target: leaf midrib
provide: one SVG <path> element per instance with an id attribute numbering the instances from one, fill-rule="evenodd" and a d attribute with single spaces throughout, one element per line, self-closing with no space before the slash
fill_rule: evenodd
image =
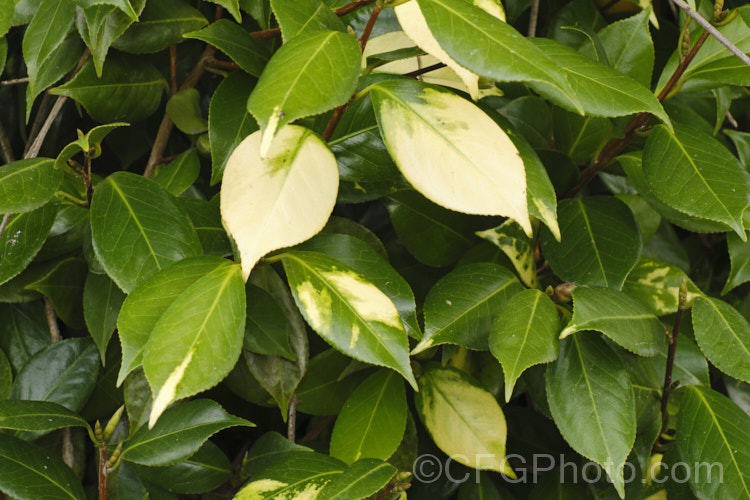
<path id="1" fill-rule="evenodd" d="M 370 413 L 367 424 L 360 434 L 360 438 L 359 442 L 355 448 L 355 461 L 359 459 L 361 455 L 363 444 L 372 425 L 372 422 L 376 413 L 378 413 L 380 403 L 384 396 L 386 389 L 395 373 L 392 371 L 386 374 L 386 379 L 381 388 L 373 405 L 373 409 Z"/>
<path id="2" fill-rule="evenodd" d="M 579 197 L 575 200 L 578 203 L 580 211 L 586 226 L 588 236 L 589 236 L 601 273 L 605 287 L 609 286 L 605 268 L 601 259 L 600 253 L 594 235 L 584 203 Z"/>
<path id="3" fill-rule="evenodd" d="M 731 333 L 732 335 L 743 349 L 747 357 L 750 358 L 750 352 L 747 347 L 742 341 L 736 333 L 734 329 L 726 318 L 714 303 L 709 299 L 705 299 L 719 316 Z"/>
<path id="4" fill-rule="evenodd" d="M 132 219 L 135 223 L 148 247 L 150 254 L 155 262 L 158 270 L 162 269 L 161 265 L 156 255 L 156 253 L 146 233 L 145 229 L 136 215 L 126 195 L 120 188 L 115 179 L 110 176 L 109 180 L 115 192 L 121 199 Z"/>

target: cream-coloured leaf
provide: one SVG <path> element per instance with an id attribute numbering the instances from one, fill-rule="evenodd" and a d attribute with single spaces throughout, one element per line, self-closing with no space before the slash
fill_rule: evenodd
<path id="1" fill-rule="evenodd" d="M 370 91 L 380 129 L 391 155 L 407 180 L 427 198 L 448 209 L 476 215 L 500 215 L 510 217 L 517 221 L 527 234 L 532 234 L 526 199 L 526 176 L 523 161 L 509 137 L 492 119 L 472 103 L 440 88 L 412 80 L 387 80 L 373 85 Z"/>
<path id="2" fill-rule="evenodd" d="M 450 68 L 459 76 L 466 86 L 473 100 L 479 100 L 479 94 L 478 75 L 461 66 L 452 59 L 440 46 L 437 41 L 433 36 L 426 22 L 416 1 L 411 1 L 397 6 L 394 10 L 401 26 L 409 38 L 424 51 L 432 55 Z"/>
<path id="3" fill-rule="evenodd" d="M 337 195 L 339 174 L 335 157 L 321 139 L 304 127 L 289 125 L 282 127 L 274 139 L 266 157 L 261 157 L 261 132 L 253 133 L 240 143 L 227 162 L 221 189 L 221 212 L 223 223 L 236 242 L 241 257 L 243 278 L 246 280 L 257 261 L 269 251 L 299 243 L 313 236 L 323 228 L 333 209 Z"/>

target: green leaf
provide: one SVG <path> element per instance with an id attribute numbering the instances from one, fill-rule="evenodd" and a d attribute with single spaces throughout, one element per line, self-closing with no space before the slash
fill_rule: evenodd
<path id="1" fill-rule="evenodd" d="M 200 241 L 189 219 L 176 203 L 174 198 L 155 182 L 132 173 L 116 172 L 98 184 L 94 194 L 91 209 L 92 244 L 97 256 L 103 267 L 121 289 L 128 293 L 154 273 L 171 263 L 201 253 Z M 116 227 L 119 231 L 111 231 Z"/>
<path id="2" fill-rule="evenodd" d="M 23 41 L 23 59 L 26 64 L 29 77 L 29 84 L 26 91 L 26 121 L 30 117 L 34 97 L 61 78 L 66 73 L 71 70 L 80 56 L 80 41 L 72 38 L 70 43 L 66 43 L 66 37 L 72 28 L 75 17 L 75 5 L 69 0 L 42 0 L 39 5 L 34 16 L 26 30 Z M 56 28 L 51 30 L 52 25 Z"/>
<path id="3" fill-rule="evenodd" d="M 341 354 L 336 349 L 329 349 L 322 352 L 311 359 L 307 371 L 299 384 L 297 392 L 298 403 L 297 407 L 298 411 L 313 415 L 322 416 L 336 414 L 340 412 L 349 396 L 363 379 L 360 372 L 346 376 L 344 372 L 351 363 L 351 359 Z"/>
<path id="4" fill-rule="evenodd" d="M 245 322 L 245 294 L 239 265 L 223 265 L 200 278 L 181 292 L 162 313 L 153 328 L 143 351 L 143 370 L 155 395 L 148 426 L 153 427 L 159 417 L 171 402 L 202 392 L 214 386 L 228 374 L 236 363 L 241 351 Z"/>
<path id="5" fill-rule="evenodd" d="M 727 129 L 721 131 L 731 139 L 737 151 L 737 155 L 746 169 L 750 164 L 750 133 Z"/>
<path id="6" fill-rule="evenodd" d="M 478 215 L 502 215 L 514 218 L 529 235 L 531 231 L 526 199 L 526 184 L 524 164 L 514 144 L 503 130 L 489 117 L 473 104 L 436 86 L 428 85 L 415 80 L 386 80 L 371 86 L 370 92 L 381 132 L 392 157 L 407 180 L 420 192 L 435 203 L 451 210 Z"/>
<path id="7" fill-rule="evenodd" d="M 361 275 L 339 261 L 320 253 L 295 251 L 283 254 L 284 266 L 295 301 L 306 320 L 315 331 L 329 343 L 345 354 L 361 361 L 394 369 L 406 378 L 412 386 L 417 387 L 409 362 L 407 336 L 397 309 L 388 296 Z"/>
<path id="8" fill-rule="evenodd" d="M 167 103 L 166 112 L 177 128 L 188 135 L 200 134 L 208 130 L 207 122 L 202 116 L 200 106 L 200 94 L 193 88 L 189 88 L 178 92 L 171 97 Z"/>
<path id="9" fill-rule="evenodd" d="M 301 0 L 291 3 L 284 0 L 271 0 L 271 6 L 281 29 L 283 40 L 287 42 L 299 35 L 328 30 L 346 32 L 344 24 L 334 13 L 329 6 L 320 0 Z"/>
<path id="10" fill-rule="evenodd" d="M 34 260 L 38 262 L 51 260 L 60 257 L 68 257 L 65 254 L 82 247 L 84 234 L 88 230 L 89 224 L 89 210 L 79 205 L 67 204 L 61 204 L 55 218 L 55 221 L 42 248 L 36 256 Z"/>
<path id="11" fill-rule="evenodd" d="M 330 482 L 339 476 L 347 467 L 337 459 L 318 453 L 314 453 L 307 451 L 293 451 L 284 455 L 283 460 L 272 463 L 255 474 L 252 478 L 235 496 L 233 500 L 257 500 L 279 498 L 301 498 L 305 496 L 312 499 L 320 498 L 320 491 Z"/>
<path id="12" fill-rule="evenodd" d="M 210 441 L 206 441 L 196 453 L 184 461 L 171 466 L 159 467 L 134 466 L 138 472 L 138 476 L 153 484 L 158 485 L 174 493 L 183 494 L 193 494 L 206 493 L 219 487 L 232 477 L 232 465 L 219 447 L 215 445 Z"/>
<path id="13" fill-rule="evenodd" d="M 153 65 L 144 59 L 130 56 L 110 56 L 101 78 L 97 78 L 94 65 L 91 61 L 87 62 L 71 81 L 49 91 L 53 94 L 70 97 L 82 105 L 93 119 L 100 122 L 134 122 L 147 117 L 155 111 L 160 103 L 162 94 L 167 87 L 165 79 Z"/>
<path id="14" fill-rule="evenodd" d="M 148 466 L 166 466 L 178 463 L 194 455 L 210 436 L 226 428 L 240 426 L 251 427 L 255 425 L 244 419 L 230 415 L 223 408 L 213 401 L 206 399 L 198 399 L 175 405 L 167 410 L 152 428 L 142 427 L 126 442 L 122 452 L 122 459 L 130 462 Z"/>
<path id="15" fill-rule="evenodd" d="M 687 276 L 684 272 L 675 266 L 646 257 L 643 257 L 627 277 L 622 289 L 625 294 L 636 299 L 649 309 L 657 316 L 662 316 L 676 312 L 678 307 L 678 298 L 679 290 L 682 280 L 686 278 L 688 290 L 685 307 L 689 309 L 696 297 L 704 295 Z"/>
<path id="16" fill-rule="evenodd" d="M 623 465 L 633 445 L 636 434 L 636 422 L 634 392 L 626 369 L 619 357 L 601 338 L 593 334 L 574 335 L 562 343 L 558 360 L 547 369 L 547 397 L 553 418 L 563 437 L 578 453 L 602 465 L 621 497 L 624 497 Z"/>
<path id="17" fill-rule="evenodd" d="M 385 460 L 393 454 L 400 444 L 406 427 L 407 405 L 403 382 L 392 370 L 379 370 L 363 381 L 349 397 L 337 418 L 332 433 L 330 447 L 330 455 L 348 464 L 352 464 L 363 458 L 372 458 Z"/>
<path id="18" fill-rule="evenodd" d="M 18 213 L 31 211 L 47 203 L 54 195 L 63 178 L 63 171 L 54 168 L 54 160 L 43 158 L 33 158 L 18 161 L 4 165 L 0 169 L 0 213 Z"/>
<path id="19" fill-rule="evenodd" d="M 44 304 L 40 301 L 24 304 L 0 304 L 0 315 L 3 319 L 0 323 L 0 344 L 9 357 L 11 363 L 16 372 L 20 371 L 30 358 L 36 353 L 50 344 L 51 340 L 46 319 Z"/>
<path id="20" fill-rule="evenodd" d="M 233 17 L 237 22 L 241 24 L 242 20 L 240 9 L 240 0 L 208 0 L 219 5 L 226 9 Z"/>
<path id="21" fill-rule="evenodd" d="M 212 97 L 209 109 L 208 131 L 211 147 L 211 156 L 212 164 L 211 185 L 216 184 L 222 177 L 227 162 L 235 148 L 249 135 L 259 129 L 258 125 L 246 109 L 246 103 L 253 87 L 254 79 L 240 72 L 233 72 L 219 84 Z"/>
<path id="22" fill-rule="evenodd" d="M 198 257 L 180 261 L 154 274 L 131 292 L 123 303 L 118 319 L 118 328 L 123 357 L 117 385 L 121 385 L 127 375 L 142 363 L 144 349 L 155 326 L 168 307 L 188 288 L 202 277 L 221 267 L 229 265 L 228 261 L 212 257 Z"/>
<path id="23" fill-rule="evenodd" d="M 0 348 L 0 400 L 4 400 L 8 398 L 12 387 L 13 379 L 13 369 L 5 353 Z"/>
<path id="24" fill-rule="evenodd" d="M 740 380 L 750 382 L 750 324 L 738 311 L 728 304 L 720 300 L 708 297 L 698 297 L 695 302 L 692 312 L 693 327 L 696 341 L 709 360 L 718 368 L 725 373 Z"/>
<path id="25" fill-rule="evenodd" d="M 77 11 L 76 22 L 78 30 L 91 53 L 97 76 L 101 78 L 104 63 L 111 44 L 124 33 L 133 22 L 137 21 L 137 17 L 144 9 L 147 0 L 133 0 L 136 17 L 130 17 L 126 12 L 107 4 L 99 4 Z"/>
<path id="26" fill-rule="evenodd" d="M 15 0 L 2 0 L 0 3 L 0 37 L 4 37 L 11 27 L 14 15 L 15 7 Z M 3 60 L 3 64 L 0 64 L 0 74 L 2 74 L 4 68 L 4 57 Z"/>
<path id="27" fill-rule="evenodd" d="M 263 133 L 260 150 L 260 157 L 267 156 L 273 138 L 282 126 L 297 119 L 321 113 L 347 102 L 356 87 L 360 69 L 361 54 L 356 38 L 350 35 L 336 31 L 323 31 L 301 36 L 284 44 L 273 56 L 265 68 L 247 103 L 247 109 L 256 119 Z"/>
<path id="28" fill-rule="evenodd" d="M 338 184 L 338 172 L 335 159 L 324 143 L 308 129 L 298 126 L 290 126 L 282 128 L 265 158 L 261 151 L 261 133 L 257 132 L 248 137 L 235 150 L 227 164 L 223 178 L 221 194 L 221 210 L 223 223 L 234 239 L 242 259 L 242 275 L 246 280 L 252 269 L 260 258 L 269 251 L 299 243 L 313 236 L 323 228 L 334 206 Z"/>
<path id="29" fill-rule="evenodd" d="M 10 219 L 0 239 L 0 284 L 5 283 L 25 269 L 42 247 L 53 225 L 57 211 L 57 204 L 49 203 L 33 211 L 17 215 Z"/>
<path id="30" fill-rule="evenodd" d="M 141 14 L 139 22 L 133 24 L 117 39 L 113 42 L 112 46 L 121 51 L 139 54 L 158 52 L 182 41 L 184 34 L 200 29 L 209 23 L 201 12 L 182 0 L 160 0 L 156 2 L 148 2 Z"/>
<path id="31" fill-rule="evenodd" d="M 281 356 L 294 362 L 295 356 L 289 344 L 289 327 L 283 310 L 276 302 L 272 295 L 257 286 L 248 285 L 246 289 L 247 303 L 247 319 L 244 336 L 244 348 L 255 353 Z"/>
<path id="32" fill-rule="evenodd" d="M 442 267 L 454 263 L 476 242 L 471 230 L 475 223 L 475 219 L 467 215 L 445 209 L 431 202 L 416 191 L 406 190 L 392 194 L 385 201 L 391 222 L 402 245 L 419 261 L 429 266 Z"/>
<path id="33" fill-rule="evenodd" d="M 604 286 L 619 290 L 622 286 L 626 277 L 639 260 L 642 244 L 640 233 L 636 220 L 627 205 L 614 197 L 589 197 L 562 200 L 558 208 L 562 239 L 558 244 L 548 230 L 543 229 L 541 236 L 541 249 L 551 268 L 561 279 L 583 285 Z"/>
<path id="34" fill-rule="evenodd" d="M 498 227 L 477 232 L 478 236 L 492 243 L 500 249 L 509 258 L 522 282 L 528 287 L 533 288 L 539 287 L 536 271 L 536 263 L 534 257 L 533 241 L 524 233 L 522 228 L 513 220 L 509 219 Z"/>
<path id="35" fill-rule="evenodd" d="M 643 173 L 650 189 L 659 200 L 677 210 L 692 216 L 718 221 L 735 230 L 744 242 L 746 237 L 742 221 L 743 212 L 750 202 L 750 177 L 733 155 L 713 137 L 697 129 L 678 127 L 673 135 L 665 126 L 657 126 L 649 134 L 643 153 Z"/>
<path id="36" fill-rule="evenodd" d="M 727 236 L 727 243 L 731 267 L 727 281 L 722 290 L 722 296 L 738 286 L 750 280 L 750 243 L 741 240 L 736 233 L 729 233 Z"/>
<path id="37" fill-rule="evenodd" d="M 649 18 L 653 12 L 650 8 L 644 8 L 641 12 L 626 19 L 612 23 L 598 33 L 598 37 L 607 55 L 610 65 L 616 70 L 632 78 L 645 86 L 650 87 L 655 56 L 654 45 L 649 30 Z M 582 53 L 595 59 L 592 55 L 593 51 L 590 44 L 581 49 Z"/>
<path id="38" fill-rule="evenodd" d="M 17 438 L 0 433 L 0 490 L 20 500 L 37 500 L 41 498 L 50 498 L 84 500 L 86 496 L 80 482 L 73 471 L 61 460 L 47 450 Z"/>
<path id="39" fill-rule="evenodd" d="M 335 477 L 321 490 L 318 498 L 324 498 L 330 500 L 344 500 L 352 498 L 366 498 L 376 494 L 380 490 L 385 487 L 398 470 L 388 463 L 373 459 L 363 459 L 354 463 L 339 475 Z"/>
<path id="40" fill-rule="evenodd" d="M 119 127 L 130 125 L 126 123 L 113 123 L 95 127 L 85 134 L 79 133 L 79 139 L 66 145 L 60 153 L 55 161 L 55 168 L 62 170 L 70 159 L 80 152 L 84 154 L 87 158 L 98 158 L 101 154 L 101 142 L 110 132 Z"/>
<path id="41" fill-rule="evenodd" d="M 138 14 L 131 3 L 131 0 L 72 0 L 75 4 L 84 9 L 90 7 L 97 5 L 111 5 L 117 7 L 122 12 L 130 17 L 134 21 L 138 21 Z"/>
<path id="42" fill-rule="evenodd" d="M 515 276 L 507 269 L 494 263 L 475 263 L 460 266 L 446 275 L 431 288 L 424 302 L 425 335 L 413 351 L 413 355 L 433 346 L 446 343 L 460 345 L 473 349 L 487 350 L 489 336 L 493 320 L 499 308 L 509 299 L 523 288 Z"/>
<path id="43" fill-rule="evenodd" d="M 499 81 L 516 81 L 548 84 L 537 88 L 547 97 L 569 109 L 582 113 L 583 109 L 581 102 L 568 84 L 560 66 L 508 24 L 463 0 L 419 0 L 418 4 L 433 36 L 437 39 L 441 48 L 460 65 L 482 76 Z"/>
<path id="44" fill-rule="evenodd" d="M 416 306 L 414 296 L 408 283 L 393 267 L 365 242 L 353 236 L 342 234 L 320 234 L 312 239 L 300 245 L 299 249 L 323 253 L 340 261 L 370 281 L 392 300 L 398 310 L 405 329 L 408 335 L 414 338 L 421 338 L 421 332 L 416 314 Z"/>
<path id="45" fill-rule="evenodd" d="M 26 363 L 14 381 L 10 399 L 22 400 L 45 401 L 59 404 L 74 412 L 80 411 L 88 399 L 95 386 L 99 371 L 99 356 L 94 343 L 84 337 L 59 341 L 40 351 Z"/>
<path id="46" fill-rule="evenodd" d="M 332 216 L 329 220 L 320 234 L 339 234 L 352 236 L 366 243 L 371 249 L 375 250 L 376 254 L 387 262 L 389 257 L 385 247 L 378 237 L 368 228 L 348 218 L 336 216 Z M 319 237 L 322 239 L 325 237 Z"/>
<path id="47" fill-rule="evenodd" d="M 242 26 L 229 20 L 221 19 L 199 31 L 183 34 L 185 38 L 199 39 L 216 47 L 227 55 L 245 71 L 252 76 L 259 77 L 268 61 L 269 57 L 264 47 L 249 34 Z M 242 103 L 243 112 L 250 89 L 248 85 L 245 99 Z M 228 78 L 232 77 L 231 73 Z"/>
<path id="48" fill-rule="evenodd" d="M 109 341 L 115 329 L 121 306 L 126 296 L 108 276 L 89 272 L 85 284 L 83 294 L 83 309 L 86 326 L 98 348 L 103 362 L 105 361 L 105 355 Z"/>
<path id="49" fill-rule="evenodd" d="M 232 255 L 232 247 L 225 229 L 222 225 L 219 204 L 216 198 L 210 202 L 203 200 L 183 197 L 179 197 L 177 202 L 183 210 L 188 214 L 195 228 L 203 250 L 203 254 L 222 257 Z"/>
<path id="50" fill-rule="evenodd" d="M 673 372 L 672 380 L 680 380 L 680 386 L 693 385 L 710 385 L 708 364 L 704 355 L 697 345 L 685 335 L 680 335 L 678 339 Z M 667 357 L 667 353 L 661 352 L 651 359 L 657 372 L 658 378 L 663 381 Z"/>
<path id="51" fill-rule="evenodd" d="M 161 186 L 174 196 L 178 196 L 188 189 L 196 180 L 200 173 L 200 160 L 196 150 L 192 148 L 183 153 L 166 165 L 161 165 L 157 166 L 151 179 Z"/>
<path id="52" fill-rule="evenodd" d="M 7 59 L 7 55 L 8 45 L 6 37 L 2 36 L 0 39 L 0 74 L 2 74 L 5 68 L 5 64 Z M 7 3 L 3 5 L 13 5 L 13 0 L 1 0 Z M 0 33 L 4 29 L 1 25 L 0 27 Z M 0 8 L 4 7 L 0 4 Z"/>
<path id="53" fill-rule="evenodd" d="M 415 402 L 419 416 L 438 448 L 461 464 L 480 469 L 490 469 L 515 478 L 515 474 L 505 458 L 507 428 L 505 418 L 501 409 L 494 397 L 463 373 L 455 369 L 432 366 L 427 368 L 419 380 L 419 392 L 415 394 Z"/>
<path id="54" fill-rule="evenodd" d="M 612 135 L 613 129 L 612 121 L 606 118 L 589 115 L 583 116 L 558 108 L 553 108 L 553 132 L 556 150 L 568 156 L 575 164 L 586 164 L 593 163 L 600 152 L 606 145 Z"/>
<path id="55" fill-rule="evenodd" d="M 75 413 L 58 404 L 46 401 L 29 401 L 7 400 L 0 405 L 0 428 L 7 429 L 29 431 L 47 431 L 74 426 L 88 427 L 88 423 Z"/>
<path id="56" fill-rule="evenodd" d="M 45 276 L 39 280 L 27 286 L 27 288 L 37 291 L 49 299 L 56 313 L 65 324 L 74 328 L 81 328 L 85 325 L 83 311 L 83 290 L 88 266 L 82 258 L 72 257 L 61 261 Z"/>
<path id="57" fill-rule="evenodd" d="M 261 436 L 253 443 L 242 464 L 242 472 L 250 476 L 254 476 L 261 472 L 266 468 L 284 459 L 286 455 L 298 452 L 312 452 L 311 448 L 292 443 L 278 433 L 270 431 Z"/>
<path id="58" fill-rule="evenodd" d="M 560 323 L 554 303 L 542 291 L 531 289 L 517 293 L 499 308 L 490 333 L 489 343 L 491 352 L 501 363 L 505 377 L 505 396 L 506 402 L 510 400 L 516 382 L 523 371 L 532 366 L 553 361 L 557 358 L 559 348 L 558 337 Z"/>
<path id="59" fill-rule="evenodd" d="M 560 339 L 584 330 L 599 331 L 624 348 L 640 356 L 650 357 L 665 351 L 666 332 L 661 322 L 645 305 L 619 291 L 607 288 L 582 286 L 575 288 L 572 293 L 574 307 L 572 319 L 560 334 Z"/>
<path id="60" fill-rule="evenodd" d="M 695 466 L 694 473 L 688 475 L 691 488 L 697 496 L 705 498 L 750 498 L 750 455 L 747 450 L 750 440 L 750 417 L 724 396 L 710 389 L 692 386 L 687 388 L 681 402 L 677 420 L 677 446 L 681 459 Z M 715 469 L 718 464 L 721 468 Z"/>

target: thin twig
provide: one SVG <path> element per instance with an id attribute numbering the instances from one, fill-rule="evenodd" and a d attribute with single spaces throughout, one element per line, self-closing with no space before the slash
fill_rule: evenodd
<path id="1" fill-rule="evenodd" d="M 432 65 L 424 67 L 408 73 L 405 73 L 404 76 L 410 78 L 415 78 L 426 73 L 440 69 L 447 66 L 443 63 L 437 63 Z"/>
<path id="2" fill-rule="evenodd" d="M 530 13 L 530 17 L 528 29 L 528 37 L 535 37 L 536 33 L 540 2 L 540 0 L 532 0 L 532 3 Z"/>
<path id="3" fill-rule="evenodd" d="M 379 15 L 382 10 L 382 6 L 378 3 L 374 8 L 363 31 L 362 35 L 359 42 L 360 44 L 361 51 L 364 52 L 367 43 L 369 39 L 376 21 Z"/>
<path id="4" fill-rule="evenodd" d="M 205 62 L 206 66 L 214 68 L 230 70 L 237 70 L 242 68 L 239 65 L 233 62 L 220 60 L 212 57 Z"/>
<path id="5" fill-rule="evenodd" d="M 296 407 L 297 403 L 296 392 L 292 394 L 289 402 L 287 423 L 288 441 L 293 444 L 295 443 L 296 435 Z"/>
<path id="6" fill-rule="evenodd" d="M 0 222 L 0 238 L 2 238 L 2 236 L 5 230 L 12 215 L 13 214 L 5 214 Z"/>
<path id="7" fill-rule="evenodd" d="M 176 94 L 178 90 L 177 79 L 177 67 L 176 60 L 177 58 L 176 45 L 170 45 L 170 82 L 171 80 L 170 89 L 170 94 L 172 95 Z"/>
<path id="8" fill-rule="evenodd" d="M 6 86 L 19 84 L 28 83 L 29 81 L 29 77 L 25 77 L 21 78 L 13 79 L 10 80 L 0 81 L 0 86 Z"/>
<path id="9" fill-rule="evenodd" d="M 107 500 L 108 474 L 107 464 L 108 460 L 107 451 L 107 447 L 103 444 L 99 449 L 99 457 L 98 480 L 98 500 Z"/>
<path id="10" fill-rule="evenodd" d="M 616 139 L 609 143 L 599 155 L 594 163 L 582 171 L 579 180 L 563 197 L 568 198 L 573 197 L 622 151 L 631 141 L 639 129 L 644 126 L 651 116 L 649 112 L 642 112 L 635 117 L 626 128 L 626 132 L 624 137 Z M 683 57 L 669 80 L 658 96 L 658 100 L 662 102 L 677 83 L 690 63 L 709 36 L 708 32 L 704 32 L 690 51 Z"/>
<path id="11" fill-rule="evenodd" d="M 321 433 L 324 430 L 336 419 L 336 415 L 329 415 L 322 418 L 318 424 L 306 434 L 304 436 L 301 441 L 303 442 L 315 440 Z"/>
<path id="12" fill-rule="evenodd" d="M 671 0 L 683 10 L 702 27 L 722 44 L 734 55 L 742 61 L 745 65 L 750 66 L 750 58 L 716 29 L 712 24 L 690 8 L 688 4 L 683 0 Z"/>
<path id="13" fill-rule="evenodd" d="M 11 163 L 15 161 L 15 158 L 10 141 L 3 126 L 0 120 L 0 151 L 1 149 L 6 163 Z"/>
<path id="14" fill-rule="evenodd" d="M 36 138 L 49 113 L 53 104 L 53 97 L 50 93 L 45 92 L 40 103 L 28 134 L 22 157 L 23 156 L 24 158 L 32 144 L 32 138 Z"/>
<path id="15" fill-rule="evenodd" d="M 85 163 L 83 177 L 85 190 L 87 201 L 87 207 L 90 207 L 91 205 L 93 193 L 93 189 L 91 181 L 91 159 L 87 154 L 85 157 Z"/>
<path id="16" fill-rule="evenodd" d="M 47 297 L 44 297 L 44 301 L 46 317 L 48 324 L 51 339 L 52 343 L 58 342 L 61 338 L 61 336 L 55 312 L 53 307 L 50 301 Z"/>
<path id="17" fill-rule="evenodd" d="M 72 442 L 71 429 L 70 427 L 66 427 L 62 429 L 62 455 L 63 461 L 66 465 L 72 469 L 75 463 L 75 454 L 73 444 Z"/>

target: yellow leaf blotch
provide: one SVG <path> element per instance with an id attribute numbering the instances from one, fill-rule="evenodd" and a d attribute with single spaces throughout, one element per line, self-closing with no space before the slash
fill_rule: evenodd
<path id="1" fill-rule="evenodd" d="M 170 403 L 174 400 L 176 392 L 177 385 L 182 379 L 186 370 L 192 359 L 194 351 L 190 351 L 181 364 L 175 368 L 158 391 L 153 403 L 149 419 L 149 428 L 153 428 L 160 415 L 164 412 Z"/>
<path id="2" fill-rule="evenodd" d="M 362 279 L 359 275 L 349 272 L 333 271 L 323 273 L 324 278 L 334 285 L 338 292 L 342 294 L 362 318 L 367 321 L 377 321 L 398 329 L 403 330 L 403 326 L 397 309 L 389 297 L 373 284 Z"/>
<path id="3" fill-rule="evenodd" d="M 313 329 L 317 331 L 328 332 L 330 329 L 332 321 L 331 296 L 326 289 L 317 290 L 310 282 L 304 282 L 296 288 L 298 297 L 303 306 L 304 310 Z"/>
<path id="4" fill-rule="evenodd" d="M 241 258 L 243 277 L 246 281 L 256 262 L 270 251 L 299 243 L 313 236 L 323 228 L 333 209 L 337 195 L 339 174 L 336 159 L 323 141 L 307 129 L 292 124 L 281 128 L 271 142 L 268 154 L 264 157 L 261 150 L 262 135 L 259 130 L 242 141 L 229 158 L 223 177 L 221 193 L 221 212 L 224 225 L 236 242 Z"/>

